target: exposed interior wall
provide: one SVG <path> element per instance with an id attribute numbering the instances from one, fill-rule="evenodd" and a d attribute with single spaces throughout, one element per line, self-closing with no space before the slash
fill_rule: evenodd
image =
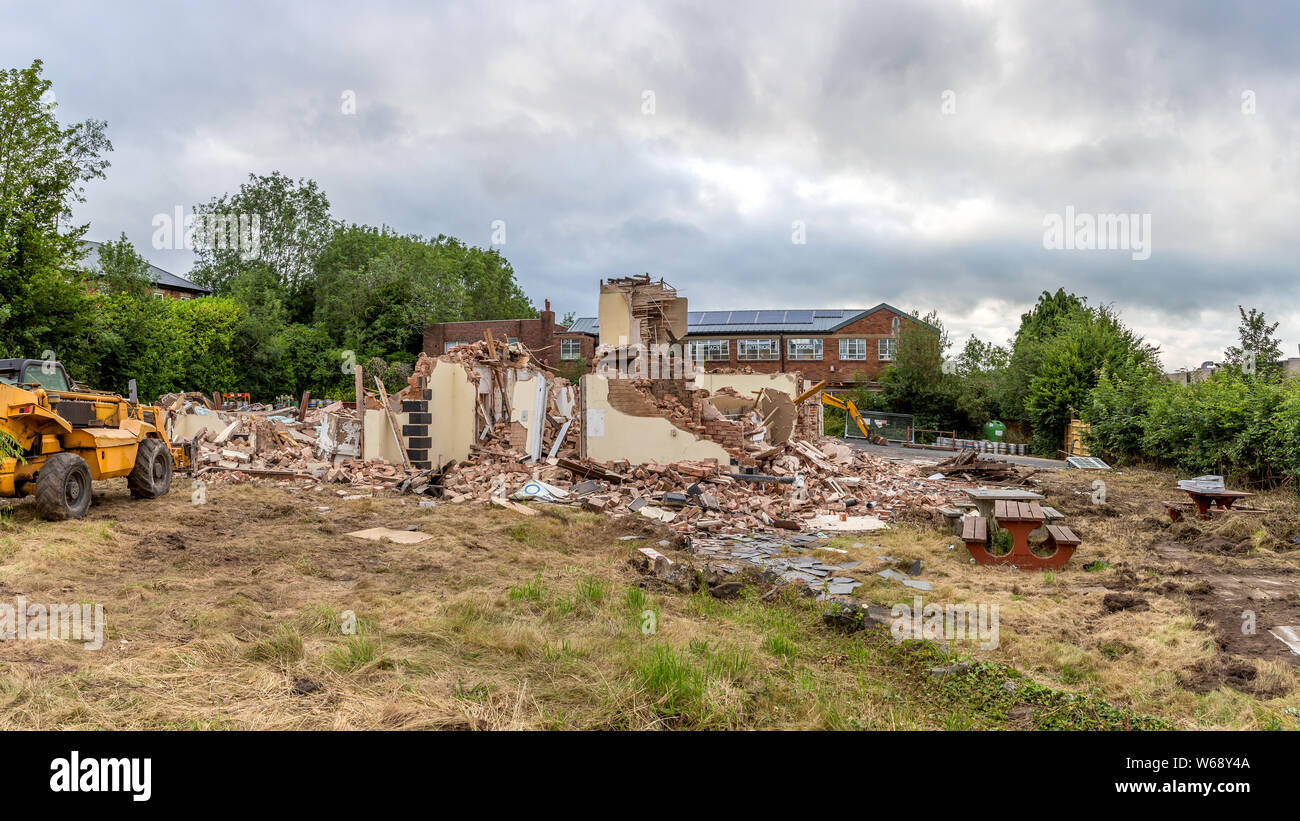
<path id="1" fill-rule="evenodd" d="M 685 460 L 714 460 L 724 465 L 730 463 L 731 456 L 721 445 L 698 437 L 673 425 L 669 420 L 654 414 L 634 415 L 614 407 L 609 400 L 609 378 L 589 373 L 582 381 L 586 412 L 583 429 L 587 457 L 601 461 L 626 459 L 633 464 L 656 462 L 661 464 Z"/>
<path id="2" fill-rule="evenodd" d="M 388 417 L 382 409 L 366 409 L 365 414 L 362 458 L 367 460 L 381 458 L 390 463 L 402 464 L 402 456 L 395 440 Z M 399 435 L 401 425 L 406 424 L 408 415 L 395 413 Z"/>
<path id="3" fill-rule="evenodd" d="M 714 393 L 726 386 L 745 396 L 754 396 L 763 389 L 772 388 L 788 394 L 792 397 L 798 395 L 798 379 L 795 375 L 785 373 L 757 374 L 697 373 L 695 377 L 695 387 Z"/>
<path id="4" fill-rule="evenodd" d="M 631 310 L 628 293 L 621 290 L 610 290 L 601 292 L 598 303 L 599 331 L 599 344 L 616 346 L 640 343 L 639 339 L 633 337 Z"/>
<path id="5" fill-rule="evenodd" d="M 427 387 L 433 392 L 429 404 L 429 413 L 432 419 L 429 429 L 431 444 L 429 451 L 430 460 L 436 467 L 452 460 L 462 460 L 468 458 L 471 446 L 475 443 L 479 421 L 477 413 L 478 381 L 471 379 L 464 368 L 457 363 L 438 360 L 427 380 Z M 366 432 L 366 442 L 368 450 L 371 435 L 369 425 Z"/>
<path id="6" fill-rule="evenodd" d="M 219 417 L 213 413 L 204 414 L 192 413 L 175 413 L 170 436 L 173 441 L 182 440 L 191 440 L 201 429 L 206 428 L 211 437 L 217 436 L 229 423 L 222 423 Z"/>
<path id="7" fill-rule="evenodd" d="M 540 451 L 534 452 L 545 432 L 545 415 L 549 397 L 544 393 L 541 400 L 541 414 L 537 412 L 539 381 L 545 379 L 537 372 L 515 368 L 513 389 L 511 393 L 510 411 L 512 424 L 518 424 L 523 428 L 524 438 L 522 449 L 531 456 L 540 457 Z"/>

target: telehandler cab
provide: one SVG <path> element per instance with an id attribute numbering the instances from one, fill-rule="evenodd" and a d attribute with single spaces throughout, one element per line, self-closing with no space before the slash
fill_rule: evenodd
<path id="1" fill-rule="evenodd" d="M 175 464 L 189 464 L 188 453 L 171 445 L 163 425 L 163 411 L 157 407 L 140 405 L 135 399 L 86 389 L 71 382 L 62 364 L 48 360 L 0 359 L 0 497 L 34 495 L 37 515 L 48 520 L 83 519 L 92 501 L 92 481 L 126 476 L 133 497 L 154 499 L 169 492 Z"/>

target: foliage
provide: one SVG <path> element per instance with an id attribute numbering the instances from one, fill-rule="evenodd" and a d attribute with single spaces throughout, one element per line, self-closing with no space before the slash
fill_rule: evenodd
<path id="1" fill-rule="evenodd" d="M 233 280 L 251 268 L 264 268 L 282 297 L 298 298 L 309 290 L 316 260 L 334 230 L 328 198 L 314 181 L 301 179 L 296 182 L 277 171 L 268 176 L 251 175 L 235 194 L 223 194 L 194 207 L 194 239 L 197 259 L 192 277 L 195 282 L 211 288 L 218 294 L 225 293 Z"/>
<path id="2" fill-rule="evenodd" d="M 1108 368 L 1127 371 L 1137 368 L 1155 369 L 1158 364 L 1158 352 L 1124 326 L 1109 308 L 1102 307 L 1074 313 L 1059 326 L 1058 333 L 1039 346 L 1037 371 L 1029 378 L 1024 404 L 1027 413 L 1034 426 L 1034 444 L 1036 452 L 1052 456 L 1059 447 L 1062 433 L 1075 410 L 1083 407 L 1103 371 Z"/>
<path id="3" fill-rule="evenodd" d="M 570 382 L 575 385 L 579 384 L 582 376 L 589 371 L 585 362 L 579 359 L 563 360 L 556 369 L 557 376 Z"/>
<path id="4" fill-rule="evenodd" d="M 1238 308 L 1241 320 L 1238 328 L 1239 344 L 1225 349 L 1225 363 L 1247 374 L 1252 369 L 1247 365 L 1253 360 L 1254 374 L 1263 379 L 1277 379 L 1281 377 L 1283 370 L 1281 345 L 1275 335 L 1279 322 L 1268 324 L 1262 311 L 1252 308 L 1247 312 L 1240 304 Z"/>
<path id="5" fill-rule="evenodd" d="M 1118 463 L 1144 462 L 1190 474 L 1216 473 L 1242 480 L 1268 484 L 1300 485 L 1300 381 L 1293 379 L 1270 380 L 1255 378 L 1234 369 L 1225 369 L 1202 381 L 1183 386 L 1141 373 L 1107 373 L 1099 383 L 1083 418 L 1091 423 L 1089 446 Z"/>
<path id="6" fill-rule="evenodd" d="M 88 226 L 72 224 L 72 206 L 84 201 L 84 185 L 91 180 L 103 177 L 108 164 L 102 156 L 113 149 L 105 135 L 106 123 L 92 120 L 64 127 L 58 123 L 49 81 L 41 77 L 42 63 L 38 59 L 28 68 L 0 71 L 0 356 L 41 356 L 50 349 L 78 367 L 93 366 L 96 355 L 88 334 L 93 312 L 88 310 L 90 299 L 84 282 L 75 270 L 83 254 L 80 244 Z"/>
<path id="7" fill-rule="evenodd" d="M 858 409 L 913 414 L 915 427 L 968 433 L 977 429 L 990 418 L 996 405 L 995 392 L 997 369 L 1005 366 L 1006 350 L 971 339 L 958 360 L 947 362 L 944 354 L 951 345 L 945 328 L 935 312 L 922 317 L 914 315 L 914 321 L 904 323 L 900 329 L 895 362 L 877 379 L 883 389 L 876 395 L 858 390 Z"/>
<path id="8" fill-rule="evenodd" d="M 139 300 L 152 292 L 149 270 L 149 263 L 137 252 L 123 231 L 118 241 L 103 243 L 100 247 L 97 262 L 91 273 L 98 283 L 100 289 L 111 293 L 126 294 Z"/>
<path id="9" fill-rule="evenodd" d="M 422 346 L 423 327 L 442 321 L 536 317 L 537 313 L 515 279 L 512 267 L 497 251 L 472 247 L 448 236 L 401 235 L 387 228 L 343 224 L 332 217 L 328 197 L 314 180 L 294 179 L 277 171 L 265 176 L 252 175 L 236 192 L 221 194 L 196 207 L 191 231 L 198 260 L 189 278 L 214 290 L 215 296 L 186 301 L 152 299 L 147 263 L 125 237 L 102 245 L 95 265 L 84 268 L 81 242 L 88 226 L 70 224 L 73 204 L 84 201 L 84 183 L 104 176 L 110 145 L 99 120 L 61 128 L 45 99 L 51 89 L 37 61 L 29 69 L 0 72 L 0 356 L 58 357 L 77 381 L 120 393 L 134 377 L 144 397 L 175 390 L 248 391 L 260 400 L 310 390 L 319 397 L 352 398 L 352 363 L 372 363 L 366 370 L 395 388 L 404 383 Z"/>
<path id="10" fill-rule="evenodd" d="M 932 312 L 923 318 L 914 314 L 910 321 L 903 322 L 899 330 L 895 360 L 878 378 L 881 388 L 881 399 L 893 412 L 914 414 L 916 427 L 924 428 L 952 428 L 956 416 L 953 409 L 956 384 L 944 370 L 944 353 L 951 343 L 936 313 Z"/>

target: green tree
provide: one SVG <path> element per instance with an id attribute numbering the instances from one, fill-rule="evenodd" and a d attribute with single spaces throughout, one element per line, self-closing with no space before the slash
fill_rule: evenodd
<path id="1" fill-rule="evenodd" d="M 337 342 L 363 356 L 390 358 L 401 352 L 412 358 L 421 350 L 423 329 L 431 323 L 478 318 L 467 305 L 467 290 L 463 276 L 463 246 L 447 243 L 444 237 L 429 241 L 417 235 L 399 235 L 386 228 L 353 225 L 338 229 L 320 257 L 317 274 L 314 321 Z"/>
<path id="2" fill-rule="evenodd" d="M 953 375 L 945 371 L 944 356 L 951 343 L 945 328 L 935 311 L 922 317 L 915 313 L 900 324 L 895 360 L 879 378 L 883 403 L 892 412 L 914 414 L 916 427 L 935 429 L 965 429 L 968 423 L 956 401 L 959 385 Z"/>
<path id="3" fill-rule="evenodd" d="M 967 418 L 970 430 L 977 430 L 986 422 L 1001 415 L 999 398 L 1002 383 L 1006 375 L 1009 353 L 1007 349 L 972 336 L 968 340 L 962 351 L 953 364 L 953 371 L 958 383 L 955 400 L 958 407 Z"/>
<path id="4" fill-rule="evenodd" d="M 89 334 L 93 317 L 85 284 L 75 269 L 83 255 L 80 244 L 88 226 L 72 224 L 72 207 L 84 200 L 84 184 L 103 176 L 108 163 L 102 156 L 112 150 L 104 122 L 91 119 L 65 128 L 58 123 L 49 81 L 41 77 L 42 63 L 37 59 L 29 68 L 0 71 L 0 356 L 42 356 L 47 349 L 64 359 L 72 370 L 93 370 L 98 355 Z"/>
<path id="5" fill-rule="evenodd" d="M 1059 288 L 1056 293 L 1042 292 L 1034 308 L 1021 316 L 1021 323 L 1012 342 L 1005 375 L 999 382 L 997 390 L 997 403 L 1004 415 L 1008 418 L 1023 422 L 1032 422 L 1032 416 L 1025 404 L 1031 380 L 1040 369 L 1044 348 L 1070 321 L 1088 312 L 1086 301 Z"/>
<path id="6" fill-rule="evenodd" d="M 331 218 L 329 199 L 314 180 L 301 179 L 297 182 L 275 170 L 270 176 L 251 175 L 235 194 L 223 194 L 194 208 L 194 232 L 196 261 L 192 276 L 194 281 L 211 288 L 219 295 L 224 294 L 239 275 L 253 268 L 266 268 L 282 297 L 288 297 L 298 319 L 310 315 L 311 305 L 299 303 L 311 289 L 317 257 L 332 235 L 335 225 Z"/>
<path id="7" fill-rule="evenodd" d="M 1225 349 L 1225 362 L 1247 373 L 1253 368 L 1254 374 L 1263 379 L 1270 380 L 1280 379 L 1283 371 L 1281 345 L 1275 334 L 1280 323 L 1267 323 L 1264 313 L 1252 307 L 1248 312 L 1239 304 L 1240 323 L 1238 328 L 1239 344 Z"/>
<path id="8" fill-rule="evenodd" d="M 1158 350 L 1147 344 L 1123 324 L 1108 307 L 1077 311 L 1060 325 L 1056 334 L 1040 344 L 1036 370 L 1029 378 L 1024 404 L 1034 428 L 1034 448 L 1039 454 L 1054 455 L 1061 445 L 1064 429 L 1074 411 L 1085 407 L 1090 393 L 1105 369 L 1129 371 L 1136 367 L 1159 368 Z"/>
<path id="9" fill-rule="evenodd" d="M 137 299 L 147 298 L 151 293 L 150 267 L 148 262 L 139 254 L 123 232 L 118 240 L 103 243 L 100 247 L 97 261 L 91 272 L 103 289 L 111 293 L 122 293 Z"/>

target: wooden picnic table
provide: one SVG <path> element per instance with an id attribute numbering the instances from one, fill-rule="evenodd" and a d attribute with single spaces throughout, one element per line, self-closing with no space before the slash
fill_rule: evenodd
<path id="1" fill-rule="evenodd" d="M 1028 540 L 1031 533 L 1043 526 L 1048 516 L 1038 501 L 1022 501 L 1010 499 L 994 499 L 993 519 L 1000 528 L 1010 532 L 1012 539 L 1011 551 L 1002 555 L 992 555 L 988 550 L 990 533 L 988 516 L 969 516 L 964 520 L 962 538 L 973 558 L 982 564 L 1011 565 L 1020 569 L 1058 569 L 1066 564 L 1081 540 L 1065 525 L 1046 525 L 1047 540 L 1043 543 L 1056 549 L 1048 556 L 1038 556 L 1031 551 Z"/>
<path id="2" fill-rule="evenodd" d="M 995 512 L 994 508 L 997 501 L 1038 502 L 1046 500 L 1043 495 L 1029 490 L 1010 488 L 973 488 L 964 490 L 966 494 L 980 511 L 981 516 L 988 518 L 994 517 Z"/>
<path id="3" fill-rule="evenodd" d="M 1227 510 L 1232 508 L 1233 503 L 1240 499 L 1254 496 L 1254 493 L 1242 491 L 1222 490 L 1211 491 L 1207 490 L 1195 490 L 1188 488 L 1180 488 L 1190 496 L 1197 509 L 1198 513 L 1201 517 L 1209 517 L 1211 505 L 1222 510 Z"/>

